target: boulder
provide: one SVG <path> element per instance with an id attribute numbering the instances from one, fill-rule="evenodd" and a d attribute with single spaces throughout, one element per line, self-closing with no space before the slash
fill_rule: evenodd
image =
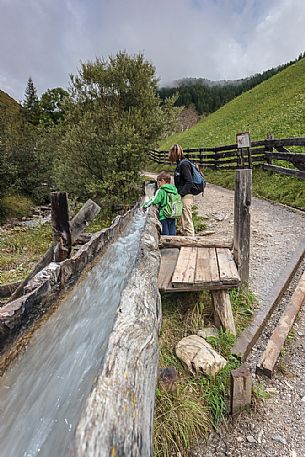
<path id="1" fill-rule="evenodd" d="M 226 365 L 226 360 L 214 350 L 210 344 L 201 337 L 194 335 L 190 335 L 179 341 L 176 347 L 176 355 L 182 362 L 186 364 L 190 372 L 194 374 L 202 372 L 207 375 L 213 376 Z"/>

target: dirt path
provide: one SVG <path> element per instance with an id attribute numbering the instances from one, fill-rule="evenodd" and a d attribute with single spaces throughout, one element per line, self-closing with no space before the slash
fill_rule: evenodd
<path id="1" fill-rule="evenodd" d="M 270 398 L 258 404 L 255 411 L 241 415 L 234 424 L 229 423 L 216 434 L 212 433 L 207 445 L 189 453 L 193 456 L 219 457 L 230 456 L 249 457 L 259 455 L 263 457 L 301 457 L 305 456 L 305 312 L 304 305 L 294 326 L 295 337 L 288 347 L 285 355 L 281 360 L 272 382 L 264 377 L 253 376 L 261 391 L 269 394 Z M 298 245 L 305 242 L 305 213 L 255 198 L 253 198 L 251 209 L 251 224 L 252 228 L 251 239 L 250 280 L 252 290 L 256 293 L 259 307 L 263 305 L 271 290 L 272 286 L 296 251 Z M 233 192 L 208 183 L 204 197 L 199 196 L 194 199 L 198 209 L 198 214 L 206 218 L 207 228 L 222 236 L 233 235 Z M 250 361 L 254 367 L 258 355 L 264 346 L 264 335 L 258 341 L 251 354 Z M 271 331 L 276 315 L 270 321 L 267 331 Z M 293 292 L 288 291 L 287 295 L 283 300 L 282 307 Z M 303 262 L 299 271 L 299 276 L 305 269 L 305 262 Z"/>

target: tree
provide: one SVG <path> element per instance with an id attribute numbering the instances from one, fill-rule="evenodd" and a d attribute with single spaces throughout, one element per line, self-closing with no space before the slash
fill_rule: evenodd
<path id="1" fill-rule="evenodd" d="M 49 89 L 42 95 L 40 100 L 41 120 L 44 125 L 48 125 L 57 124 L 64 119 L 64 104 L 65 98 L 69 96 L 69 93 L 65 90 L 59 87 L 53 89 Z"/>
<path id="2" fill-rule="evenodd" d="M 40 114 L 39 99 L 38 101 L 37 91 L 33 83 L 33 81 L 31 77 L 29 77 L 27 85 L 25 92 L 25 98 L 22 104 L 26 120 L 31 123 L 35 125 L 39 123 Z"/>
<path id="3" fill-rule="evenodd" d="M 140 54 L 130 58 L 124 51 L 107 60 L 97 59 L 92 63 L 82 64 L 79 74 L 71 77 L 70 99 L 67 101 L 64 125 L 65 132 L 57 162 L 57 179 L 62 188 L 81 198 L 91 196 L 98 200 L 109 212 L 113 211 L 116 205 L 129 203 L 137 197 L 139 191 L 140 175 L 148 149 L 156 146 L 161 137 L 171 131 L 173 124 L 176 120 L 176 112 L 173 106 L 175 99 L 169 100 L 161 107 L 161 101 L 157 94 L 157 80 L 154 67 Z"/>

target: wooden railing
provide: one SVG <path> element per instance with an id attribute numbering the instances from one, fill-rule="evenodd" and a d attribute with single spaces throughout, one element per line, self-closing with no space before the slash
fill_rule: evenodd
<path id="1" fill-rule="evenodd" d="M 225 146 L 194 148 L 184 149 L 184 155 L 197 164 L 209 169 L 216 170 L 231 170 L 260 167 L 265 170 L 299 178 L 305 180 L 305 154 L 301 152 L 291 152 L 286 147 L 305 147 L 305 138 L 296 138 L 278 139 L 268 138 L 268 139 L 252 142 L 249 148 L 238 148 L 237 143 Z M 150 159 L 161 164 L 170 164 L 168 157 L 168 151 L 160 150 L 150 150 L 148 154 Z"/>

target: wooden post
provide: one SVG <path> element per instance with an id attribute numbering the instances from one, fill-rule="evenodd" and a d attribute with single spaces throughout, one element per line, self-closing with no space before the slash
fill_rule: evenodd
<path id="1" fill-rule="evenodd" d="M 83 206 L 80 210 L 72 220 L 70 225 L 71 229 L 71 233 L 72 243 L 75 242 L 80 235 L 85 226 L 98 214 L 101 208 L 94 202 L 89 199 Z M 57 247 L 52 244 L 46 252 L 43 257 L 36 265 L 30 273 L 10 297 L 9 301 L 13 301 L 23 295 L 25 288 L 29 282 L 35 275 L 49 264 L 53 260 L 54 256 L 54 247 Z"/>
<path id="2" fill-rule="evenodd" d="M 268 133 L 267 136 L 266 140 L 267 144 L 269 139 L 270 140 L 274 139 L 274 137 L 272 133 Z M 268 165 L 272 165 L 272 157 L 271 159 L 268 155 L 266 158 L 266 161 Z M 265 149 L 266 151 L 271 152 L 273 151 L 273 147 L 271 146 L 266 146 Z"/>
<path id="3" fill-rule="evenodd" d="M 252 378 L 250 370 L 244 366 L 243 366 L 231 371 L 231 393 L 230 403 L 231 405 L 230 410 L 232 417 L 240 412 L 245 408 L 251 405 L 252 383 Z"/>
<path id="4" fill-rule="evenodd" d="M 236 170 L 234 207 L 234 231 L 233 250 L 234 256 L 242 283 L 244 285 L 248 284 L 249 276 L 249 267 L 250 245 L 250 211 L 252 187 L 252 170 L 248 169 Z"/>
<path id="5" fill-rule="evenodd" d="M 69 220 L 68 201 L 66 192 L 51 192 L 51 218 L 52 222 L 53 234 L 54 246 L 57 246 L 54 250 L 54 262 L 60 262 L 64 260 L 69 257 L 71 250 L 71 232 Z"/>
<path id="6" fill-rule="evenodd" d="M 225 331 L 229 332 L 235 336 L 236 336 L 236 329 L 232 310 L 230 298 L 229 294 L 227 290 L 217 290 L 215 291 L 211 291 L 212 301 L 213 299 L 214 313 L 214 318 L 216 327 L 222 327 Z"/>

